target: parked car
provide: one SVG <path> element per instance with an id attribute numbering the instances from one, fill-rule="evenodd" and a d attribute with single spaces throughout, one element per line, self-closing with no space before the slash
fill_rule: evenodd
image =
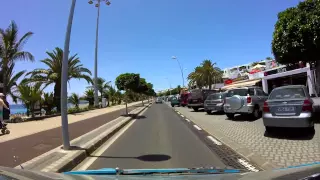
<path id="1" fill-rule="evenodd" d="M 291 85 L 287 86 L 284 86 L 273 89 L 264 105 L 263 110 L 263 122 L 267 132 L 271 131 L 273 127 L 303 128 L 309 128 L 314 129 L 314 110 L 313 105 L 314 103 L 309 94 L 306 86 L 300 85 Z"/>
<path id="2" fill-rule="evenodd" d="M 190 107 L 194 109 L 194 111 L 198 111 L 200 107 L 201 108 L 204 108 L 204 102 L 207 97 L 211 94 L 215 93 L 216 91 L 217 90 L 200 89 L 195 89 L 191 91 L 188 103 L 188 107 Z"/>
<path id="3" fill-rule="evenodd" d="M 188 98 L 190 95 L 190 93 L 183 93 L 182 95 L 181 93 L 180 100 L 180 104 L 183 108 L 184 107 L 188 105 Z"/>
<path id="4" fill-rule="evenodd" d="M 226 115 L 229 119 L 233 119 L 235 114 L 247 114 L 251 115 L 254 119 L 258 119 L 262 114 L 263 106 L 264 102 L 267 100 L 268 96 L 260 87 L 253 86 L 251 87 L 245 87 L 232 89 L 227 91 L 226 98 L 225 97 L 224 111 Z"/>
<path id="5" fill-rule="evenodd" d="M 157 103 L 155 104 L 162 103 L 162 98 L 160 97 L 158 97 L 155 102 Z"/>
<path id="6" fill-rule="evenodd" d="M 208 96 L 204 103 L 204 108 L 207 113 L 208 114 L 212 114 L 212 111 L 223 112 L 224 110 L 224 106 L 223 108 L 224 103 L 224 99 L 226 95 L 226 93 L 222 93 L 224 92 L 220 93 L 215 93 Z"/>
<path id="7" fill-rule="evenodd" d="M 172 97 L 170 103 L 171 101 L 171 106 L 173 107 L 177 105 L 178 106 L 180 106 L 180 102 L 178 98 L 176 97 Z"/>

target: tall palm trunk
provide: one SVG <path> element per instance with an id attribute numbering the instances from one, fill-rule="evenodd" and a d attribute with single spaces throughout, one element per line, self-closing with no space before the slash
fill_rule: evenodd
<path id="1" fill-rule="evenodd" d="M 7 65 L 3 64 L 2 70 L 2 74 L 3 78 L 2 76 L 3 80 L 2 78 L 3 82 L 3 93 L 5 96 L 6 98 L 7 92 L 7 83 L 8 85 L 7 81 L 7 77 L 6 79 L 7 75 L 7 68 L 8 70 Z"/>
<path id="2" fill-rule="evenodd" d="M 59 79 L 55 84 L 54 89 L 54 98 L 55 104 L 57 108 L 57 111 L 60 112 L 61 112 L 61 105 L 60 101 L 61 97 L 61 84 Z"/>

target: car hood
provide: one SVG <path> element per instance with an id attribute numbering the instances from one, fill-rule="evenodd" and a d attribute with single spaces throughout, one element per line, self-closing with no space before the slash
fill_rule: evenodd
<path id="1" fill-rule="evenodd" d="M 156 179 L 181 179 L 194 180 L 198 179 L 207 180 L 215 179 L 219 180 L 226 179 L 230 180 L 241 179 L 250 179 L 254 180 L 259 179 L 301 179 L 307 177 L 319 175 L 320 169 L 320 162 L 317 162 L 309 164 L 304 164 L 299 166 L 295 166 L 267 171 L 255 172 L 243 172 L 238 170 L 230 169 L 205 169 L 205 171 L 217 172 L 222 174 L 209 174 L 203 173 L 195 174 L 181 173 L 175 174 L 174 172 L 188 171 L 193 169 L 184 168 L 170 169 L 123 169 L 128 173 L 133 173 L 137 175 L 115 175 L 120 169 L 106 168 L 97 170 L 81 171 L 75 171 L 62 173 L 58 173 L 40 172 L 17 169 L 10 168 L 6 167 L 0 167 L 0 174 L 4 177 L 9 177 L 19 179 L 56 179 L 84 179 L 82 180 L 91 179 L 98 180 L 102 179 L 107 180 L 133 180 L 137 179 L 141 180 Z M 151 172 L 155 172 L 155 174 L 147 174 Z M 145 175 L 141 175 L 141 173 L 148 173 Z M 99 173 L 100 175 L 96 174 Z"/>

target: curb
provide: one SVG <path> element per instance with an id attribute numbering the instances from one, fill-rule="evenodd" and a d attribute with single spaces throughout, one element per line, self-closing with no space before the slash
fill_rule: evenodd
<path id="1" fill-rule="evenodd" d="M 84 160 L 87 156 L 93 152 L 110 138 L 139 114 L 152 105 L 152 102 L 142 107 L 136 108 L 129 113 L 135 113 L 135 116 L 125 117 L 121 116 L 103 125 L 98 128 L 83 135 L 71 141 L 71 145 L 78 144 L 80 140 L 80 145 L 79 145 L 73 149 L 67 151 L 63 150 L 61 146 L 58 147 L 39 156 L 16 167 L 17 168 L 21 169 L 25 166 L 25 169 L 35 170 L 47 172 L 59 172 L 59 173 L 71 170 Z M 85 143 L 81 143 L 81 139 L 85 139 L 87 135 L 88 136 L 92 135 L 100 130 L 104 130 L 104 127 L 110 125 L 108 124 L 117 123 L 110 127 L 103 133 L 99 134 L 94 138 Z M 61 155 L 58 158 L 54 157 L 49 157 L 55 154 Z M 48 164 L 43 168 L 37 168 L 43 164 Z M 28 168 L 29 165 L 32 168 Z M 56 158 L 53 160 L 51 159 Z"/>

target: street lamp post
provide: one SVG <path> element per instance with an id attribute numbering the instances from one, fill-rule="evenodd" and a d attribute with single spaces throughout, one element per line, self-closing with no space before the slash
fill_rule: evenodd
<path id="1" fill-rule="evenodd" d="M 97 80 L 98 82 L 97 76 L 98 56 L 98 44 L 99 26 L 100 8 L 101 1 L 102 2 L 106 2 L 106 5 L 110 6 L 109 5 L 111 4 L 109 0 L 95 0 L 97 3 L 96 2 L 95 7 L 97 7 L 97 13 L 96 28 L 96 32 L 95 49 L 95 54 L 94 71 L 94 106 L 98 106 L 99 104 L 98 93 Z M 93 2 L 94 0 L 89 0 L 88 4 L 93 4 Z"/>
<path id="2" fill-rule="evenodd" d="M 182 67 L 179 61 L 176 56 L 172 56 L 172 59 L 177 60 L 181 73 L 182 77 L 182 83 L 184 89 L 184 76 Z"/>
<path id="3" fill-rule="evenodd" d="M 63 149 L 67 150 L 70 149 L 69 133 L 68 128 L 67 104 L 67 92 L 68 72 L 68 62 L 69 48 L 70 40 L 72 25 L 73 18 L 76 1 L 77 0 L 72 0 L 69 16 L 68 21 L 66 32 L 64 48 L 63 59 L 62 66 L 61 87 L 61 121 L 62 125 L 63 145 Z"/>

